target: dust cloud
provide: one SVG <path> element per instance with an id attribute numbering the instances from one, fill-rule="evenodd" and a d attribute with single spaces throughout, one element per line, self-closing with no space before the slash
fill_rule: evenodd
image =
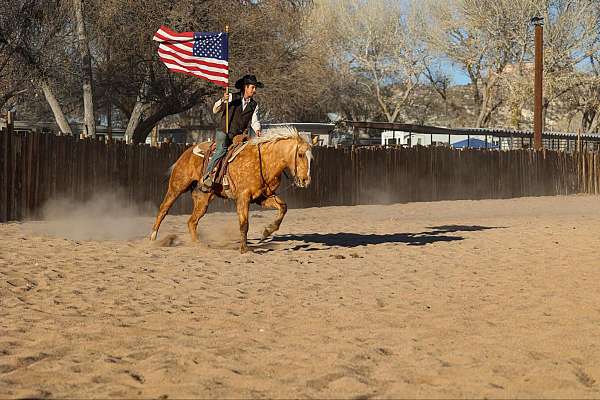
<path id="1" fill-rule="evenodd" d="M 80 202 L 66 198 L 57 198 L 49 200 L 42 208 L 40 216 L 41 221 L 30 224 L 33 233 L 74 240 L 126 240 L 137 239 L 148 235 L 151 230 L 152 219 L 148 217 L 156 213 L 156 207 L 149 203 L 136 206 L 130 205 L 126 195 L 122 193 L 112 191 L 97 195 L 85 202 Z"/>
<path id="2" fill-rule="evenodd" d="M 201 242 L 206 243 L 208 247 L 224 249 L 236 249 L 239 245 L 240 232 L 238 223 L 237 222 L 237 216 L 232 215 L 230 220 L 220 224 L 202 224 L 198 229 L 198 237 Z"/>

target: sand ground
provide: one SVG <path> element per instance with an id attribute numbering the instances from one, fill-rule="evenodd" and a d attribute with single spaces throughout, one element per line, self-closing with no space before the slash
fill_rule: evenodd
<path id="1" fill-rule="evenodd" d="M 186 216 L 168 216 L 159 235 L 162 246 L 145 241 L 153 218 L 143 217 L 128 220 L 128 230 L 104 217 L 86 223 L 99 233 L 102 226 L 116 226 L 126 236 L 117 240 L 77 239 L 80 220 L 0 224 L 0 397 L 113 398 L 446 398 L 467 397 L 518 398 L 600 398 L 600 197 L 577 196 L 499 200 L 442 202 L 291 210 L 274 240 L 261 244 L 252 239 L 254 253 L 241 255 L 237 250 L 237 220 L 235 214 L 213 213 L 201 221 L 201 245 L 191 245 L 186 233 Z M 252 212 L 250 238 L 256 238 L 275 212 Z"/>

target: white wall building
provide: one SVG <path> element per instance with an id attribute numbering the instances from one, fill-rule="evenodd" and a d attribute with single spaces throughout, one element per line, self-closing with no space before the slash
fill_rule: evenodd
<path id="1" fill-rule="evenodd" d="M 433 144 L 438 145 L 447 145 L 449 140 L 448 135 L 413 133 L 402 131 L 383 131 L 381 134 L 381 145 L 397 145 L 414 147 L 418 145 L 423 146 L 429 146 Z M 460 140 L 461 138 L 455 137 L 456 141 Z"/>
<path id="2" fill-rule="evenodd" d="M 455 143 L 460 142 L 468 138 L 472 139 L 487 140 L 485 135 L 473 135 L 469 136 L 461 135 L 432 134 L 416 133 L 412 133 L 404 131 L 383 131 L 381 134 L 381 145 L 385 146 L 396 145 L 408 147 L 421 146 L 431 146 L 432 144 L 438 146 L 448 146 Z M 494 138 L 494 143 L 492 136 L 487 136 L 488 141 L 492 146 L 492 143 L 498 144 L 498 139 Z"/>

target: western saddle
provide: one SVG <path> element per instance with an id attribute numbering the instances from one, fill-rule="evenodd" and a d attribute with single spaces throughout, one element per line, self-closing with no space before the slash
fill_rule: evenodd
<path id="1" fill-rule="evenodd" d="M 213 184 L 213 191 L 217 185 L 222 187 L 223 190 L 229 190 L 229 181 L 227 178 L 227 169 L 228 165 L 246 145 L 249 138 L 248 134 L 240 134 L 235 136 L 234 136 L 232 144 L 228 147 L 226 155 L 222 157 L 218 160 L 210 174 Z M 205 176 L 207 172 L 207 168 L 211 157 L 214 153 L 216 149 L 216 143 L 213 141 L 209 147 L 205 150 L 198 147 L 194 150 L 194 154 L 203 157 L 201 176 Z"/>

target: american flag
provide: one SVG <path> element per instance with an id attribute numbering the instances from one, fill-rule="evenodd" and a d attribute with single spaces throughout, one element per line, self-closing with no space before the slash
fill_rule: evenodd
<path id="1" fill-rule="evenodd" d="M 224 32 L 186 32 L 178 33 L 165 26 L 161 26 L 152 39 L 160 43 L 158 50 L 159 57 L 169 70 L 195 76 L 207 80 L 224 87 L 228 86 L 228 34 Z"/>

